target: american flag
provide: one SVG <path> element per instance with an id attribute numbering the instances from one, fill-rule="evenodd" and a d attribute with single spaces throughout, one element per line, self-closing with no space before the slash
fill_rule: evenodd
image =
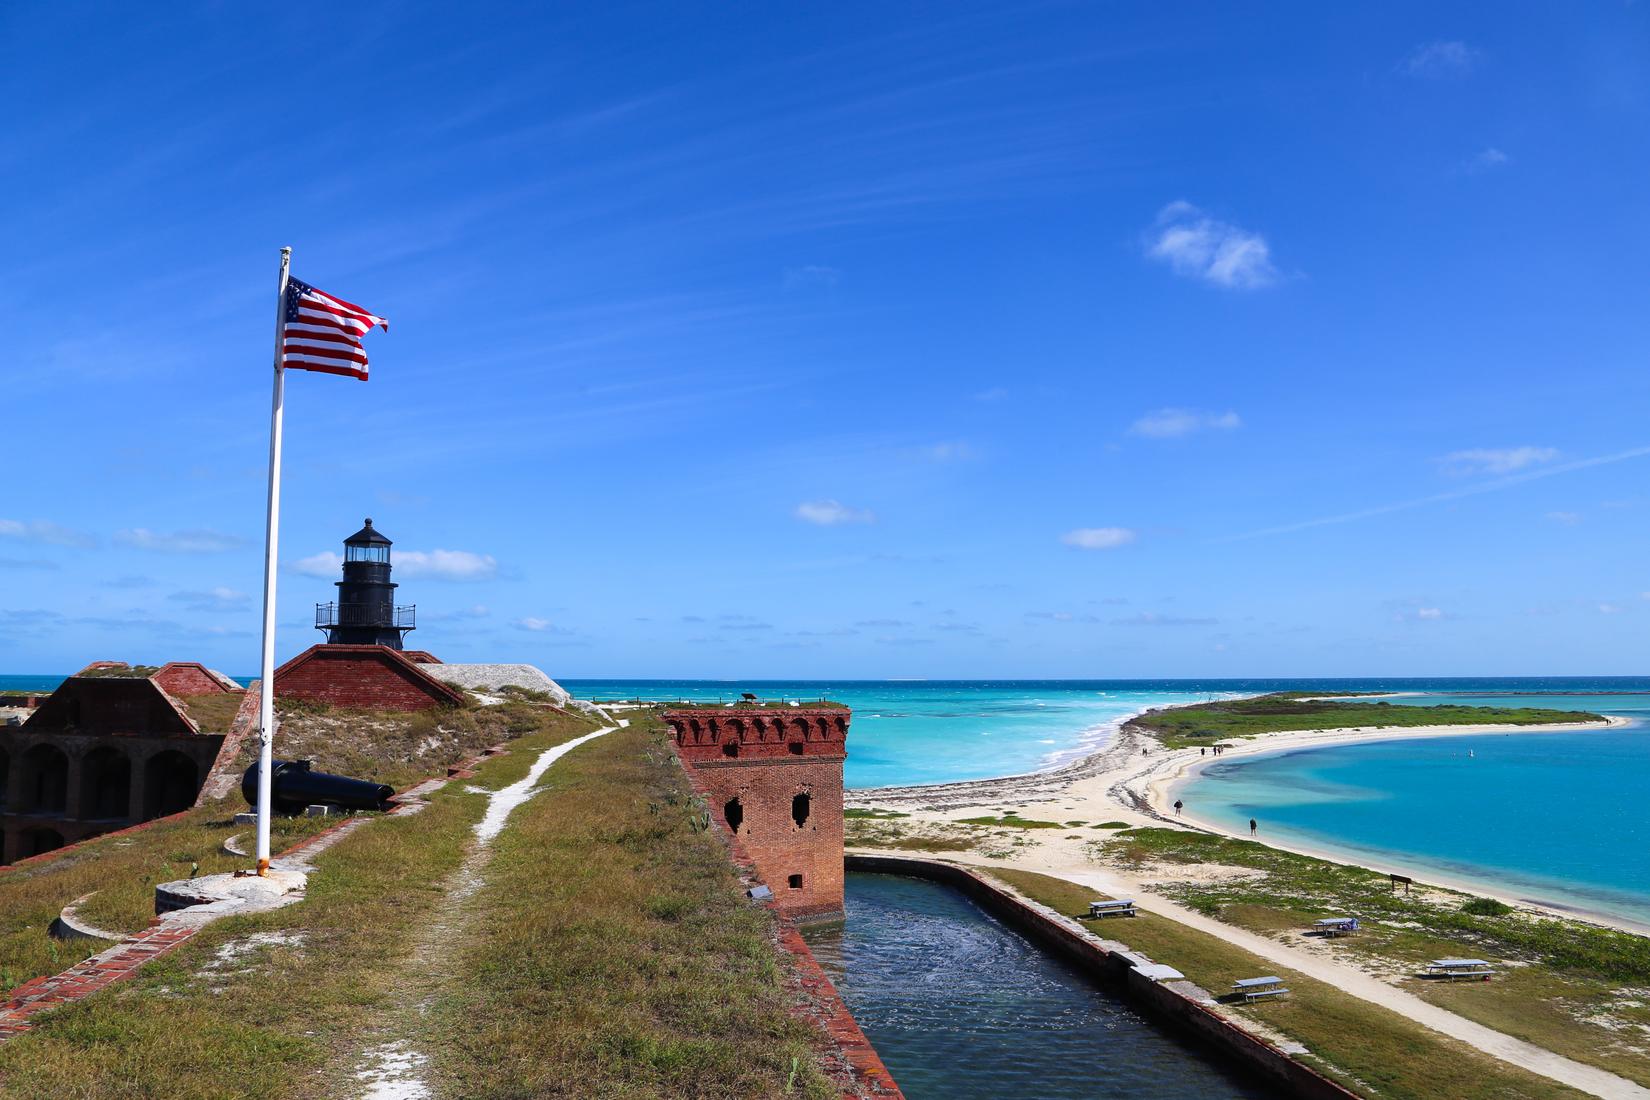
<path id="1" fill-rule="evenodd" d="M 361 339 L 376 325 L 388 329 L 387 321 L 358 306 L 328 294 L 293 278 L 288 278 L 281 336 L 281 360 L 283 367 L 350 376 L 366 381 L 368 374 L 368 362 Z"/>

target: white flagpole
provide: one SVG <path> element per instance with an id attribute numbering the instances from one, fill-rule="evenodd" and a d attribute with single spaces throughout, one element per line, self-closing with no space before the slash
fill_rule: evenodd
<path id="1" fill-rule="evenodd" d="M 284 389 L 281 341 L 289 273 L 291 247 L 282 247 L 280 261 L 274 357 L 274 372 L 269 462 L 264 585 L 264 610 L 262 640 L 257 825 L 257 874 L 267 875 L 270 863 L 271 792 L 273 767 L 275 640 L 276 591 Z"/>

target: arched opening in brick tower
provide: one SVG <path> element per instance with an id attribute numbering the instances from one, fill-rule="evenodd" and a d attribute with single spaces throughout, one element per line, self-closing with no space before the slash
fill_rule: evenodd
<path id="1" fill-rule="evenodd" d="M 69 764 L 67 756 L 54 745 L 38 744 L 24 754 L 20 763 L 22 770 L 21 804 L 13 812 L 28 813 L 63 813 L 66 808 Z"/>
<path id="2" fill-rule="evenodd" d="M 82 782 L 80 815 L 83 820 L 122 820 L 128 818 L 130 811 L 131 767 L 128 757 L 120 750 L 111 746 L 102 746 L 87 754 L 82 760 Z"/>
<path id="3" fill-rule="evenodd" d="M 728 801 L 724 807 L 724 818 L 731 832 L 738 832 L 743 820 L 743 809 L 741 801 L 737 797 Z"/>
<path id="4" fill-rule="evenodd" d="M 791 815 L 795 824 L 799 828 L 803 827 L 808 820 L 811 809 L 811 796 L 805 792 L 794 795 L 791 804 Z"/>
<path id="5" fill-rule="evenodd" d="M 145 797 L 144 820 L 178 813 L 191 807 L 199 790 L 200 780 L 197 766 L 188 756 L 174 750 L 168 750 L 153 755 L 145 764 Z"/>

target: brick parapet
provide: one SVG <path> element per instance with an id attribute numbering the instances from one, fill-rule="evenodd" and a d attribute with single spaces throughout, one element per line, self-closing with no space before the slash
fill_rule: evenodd
<path id="1" fill-rule="evenodd" d="M 388 646 L 325 644 L 313 646 L 281 666 L 275 673 L 276 698 L 291 698 L 337 706 L 373 709 L 413 711 L 441 705 L 462 706 L 468 698 L 463 691 L 433 678 L 421 666 Z"/>

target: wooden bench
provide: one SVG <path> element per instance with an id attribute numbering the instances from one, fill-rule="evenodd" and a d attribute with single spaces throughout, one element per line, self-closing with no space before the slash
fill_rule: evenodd
<path id="1" fill-rule="evenodd" d="M 1116 899 L 1118 900 L 1095 901 L 1090 903 L 1088 916 L 1092 919 L 1098 919 L 1110 916 L 1122 915 L 1132 917 L 1137 915 L 1135 903 L 1132 899 Z"/>
<path id="2" fill-rule="evenodd" d="M 1233 983 L 1234 994 L 1241 996 L 1245 1003 L 1252 1003 L 1262 998 L 1287 994 L 1291 991 L 1282 985 L 1282 979 L 1275 976 L 1264 976 L 1255 978 L 1239 980 Z"/>

